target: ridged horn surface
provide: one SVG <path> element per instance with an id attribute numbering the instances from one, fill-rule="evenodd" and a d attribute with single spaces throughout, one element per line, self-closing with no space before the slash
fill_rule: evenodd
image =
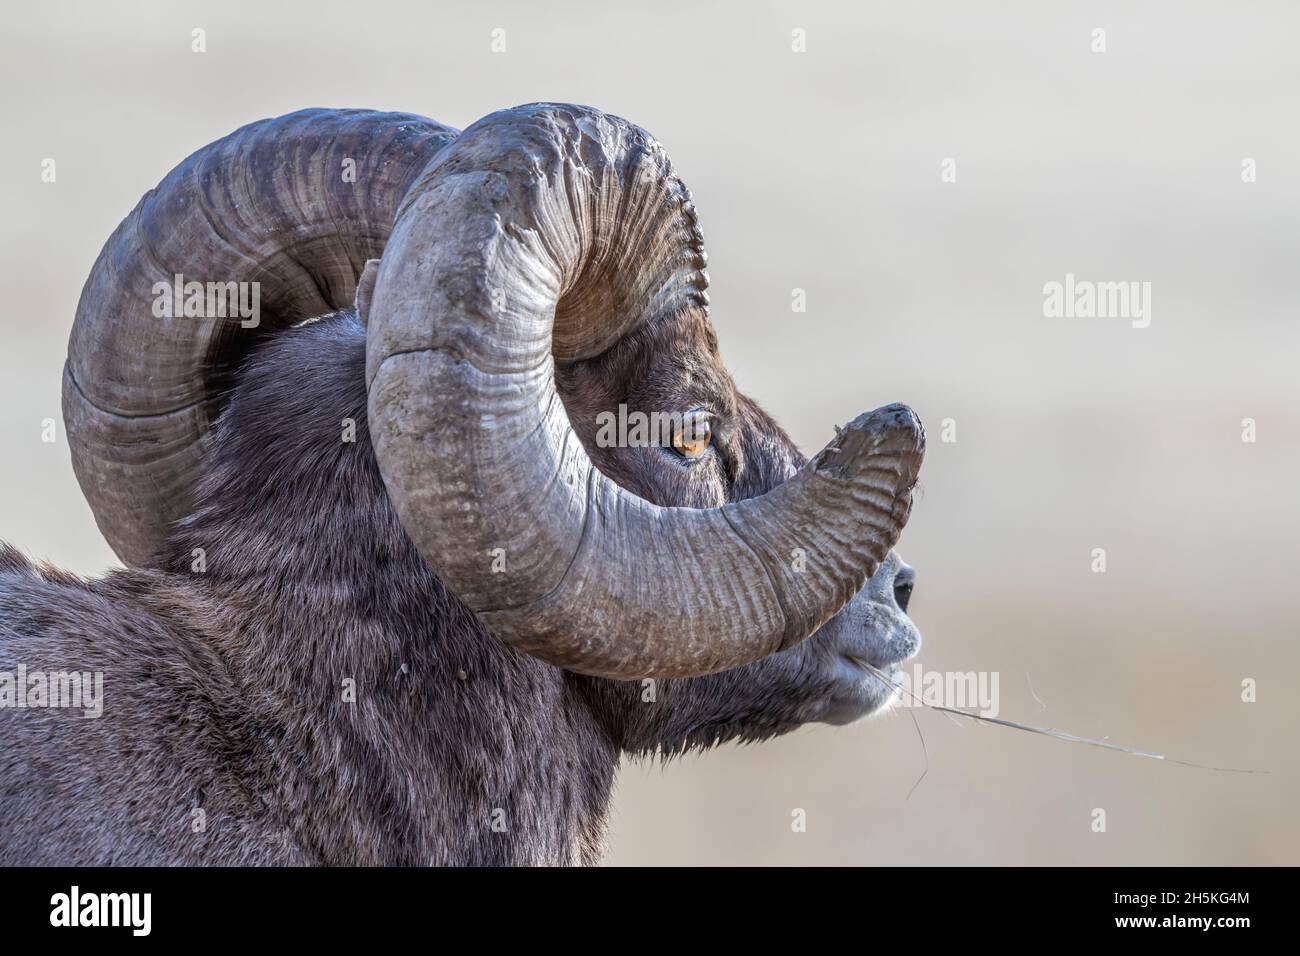
<path id="1" fill-rule="evenodd" d="M 536 104 L 494 114 L 470 127 L 420 174 L 402 204 L 378 273 L 368 325 L 369 422 L 381 471 L 404 526 L 429 563 L 499 636 L 529 653 L 575 671 L 622 678 L 700 674 L 743 664 L 807 638 L 857 592 L 884 559 L 906 521 L 925 445 L 920 421 L 906 406 L 888 406 L 854 420 L 794 478 L 764 496 L 716 509 L 662 508 L 629 493 L 596 469 L 573 432 L 555 386 L 555 363 L 597 355 L 633 327 L 707 305 L 702 238 L 690 200 L 658 143 L 636 125 L 583 106 Z"/>

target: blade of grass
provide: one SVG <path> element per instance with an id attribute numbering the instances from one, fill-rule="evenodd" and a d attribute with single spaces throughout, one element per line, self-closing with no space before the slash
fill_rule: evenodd
<path id="1" fill-rule="evenodd" d="M 900 684 L 890 680 L 888 676 L 862 658 L 851 655 L 852 660 L 882 682 L 906 695 L 926 709 L 973 720 L 1051 737 L 1069 742 L 1078 743 L 1194 768 L 1219 772 L 1249 774 L 1266 774 L 1270 771 L 1209 766 L 1171 758 L 1159 753 L 1140 750 L 1105 741 L 1083 737 L 1053 728 L 1037 726 L 999 718 L 991 717 L 960 709 L 931 704 L 918 697 Z"/>

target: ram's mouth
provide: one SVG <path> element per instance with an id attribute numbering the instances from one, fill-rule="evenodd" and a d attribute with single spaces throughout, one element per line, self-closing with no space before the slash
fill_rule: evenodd
<path id="1" fill-rule="evenodd" d="M 902 662 L 893 660 L 874 664 L 863 657 L 848 653 L 843 653 L 842 658 L 864 677 L 879 685 L 881 691 L 886 692 L 892 697 L 901 691 L 901 683 L 899 677 L 902 671 Z"/>
<path id="2" fill-rule="evenodd" d="M 885 712 L 898 700 L 900 692 L 899 663 L 890 663 L 878 668 L 865 659 L 856 655 L 840 653 L 841 668 L 831 691 L 822 704 L 822 713 L 817 719 L 822 722 L 834 725 L 844 725 L 865 717 Z"/>
<path id="3" fill-rule="evenodd" d="M 844 658 L 854 670 L 883 694 L 892 703 L 905 692 L 904 681 L 904 661 L 884 661 L 873 663 L 864 657 L 860 657 L 855 654 L 845 654 Z"/>

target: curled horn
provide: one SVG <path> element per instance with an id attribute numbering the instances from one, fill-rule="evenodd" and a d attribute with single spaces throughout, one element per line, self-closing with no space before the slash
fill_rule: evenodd
<path id="1" fill-rule="evenodd" d="M 631 123 L 582 106 L 535 104 L 493 114 L 470 127 L 422 173 L 404 200 L 380 266 L 368 326 L 367 363 L 370 427 L 384 480 L 404 526 L 431 566 L 501 637 L 527 652 L 572 670 L 613 677 L 699 674 L 736 666 L 796 643 L 813 633 L 859 590 L 891 549 L 907 518 L 925 443 L 920 421 L 906 406 L 891 406 L 854 420 L 795 477 L 766 495 L 716 509 L 663 508 L 629 493 L 595 468 L 572 430 L 555 385 L 554 364 L 598 355 L 634 327 L 707 305 L 702 238 L 690 199 L 657 142 Z M 791 568 L 795 548 L 808 554 L 806 571 Z M 491 574 L 492 557 L 503 553 L 508 572 Z"/>
<path id="2" fill-rule="evenodd" d="M 351 305 L 357 278 L 367 260 L 382 254 L 398 203 L 434 153 L 455 139 L 457 131 L 417 116 L 366 111 L 312 109 L 250 124 L 192 154 L 142 199 L 105 244 L 83 289 L 71 335 L 63 382 L 63 408 L 75 472 L 101 530 L 119 557 L 130 566 L 146 564 L 164 541 L 173 522 L 188 513 L 205 446 L 204 437 L 220 409 L 220 395 L 238 361 L 260 336 Z M 257 314 L 249 319 L 234 313 L 225 296 L 226 316 L 187 315 L 173 293 L 189 281 L 245 290 L 248 304 L 256 289 Z"/>

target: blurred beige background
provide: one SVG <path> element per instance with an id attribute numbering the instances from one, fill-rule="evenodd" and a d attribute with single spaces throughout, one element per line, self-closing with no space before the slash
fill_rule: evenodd
<path id="1" fill-rule="evenodd" d="M 80 288 L 102 243 L 139 197 L 190 151 L 251 120 L 309 106 L 360 106 L 418 112 L 461 127 L 498 108 L 541 99 L 587 102 L 644 124 L 663 141 L 695 195 L 708 238 L 715 320 L 737 381 L 775 413 L 808 451 L 823 446 L 834 424 L 890 400 L 909 401 L 931 426 L 923 491 L 899 550 L 921 573 L 912 612 L 927 637 L 920 662 L 929 670 L 999 671 L 1002 714 L 1201 763 L 1270 770 L 1253 776 L 1193 769 L 912 711 L 842 729 L 808 728 L 775 742 L 624 770 L 613 816 L 612 864 L 1300 863 L 1295 732 L 1299 722 L 1300 421 L 1296 266 L 1300 243 L 1300 10 L 1283 3 L 648 3 L 229 2 L 204 3 L 5 4 L 0 42 L 0 286 L 6 303 L 0 339 L 0 538 L 78 572 L 97 573 L 114 561 L 75 485 L 65 444 L 40 442 L 42 418 L 59 419 L 59 373 Z M 1082 279 L 1152 282 L 1152 321 L 1043 318 L 1043 285 L 1070 272 Z M 1108 573 L 1091 573 L 1094 547 L 1107 549 Z M 1241 681 L 1258 680 L 1258 703 L 1241 702 Z M 57 159 L 57 183 L 40 182 L 43 158 Z M 190 52 L 194 27 L 207 30 L 207 53 Z M 1091 832 L 1093 808 L 1107 810 L 1107 833 Z M 807 312 L 791 313 L 793 288 L 806 289 Z M 807 811 L 807 833 L 791 832 L 793 809 Z M 1241 182 L 1245 157 L 1257 161 L 1258 182 Z M 942 419 L 956 421 L 956 442 L 939 441 Z M 1246 417 L 1257 420 L 1258 442 L 1240 440 Z M 944 158 L 956 160 L 957 182 L 940 181 Z M 1096 27 L 1106 30 L 1106 53 L 1090 52 Z M 792 52 L 792 30 L 806 30 L 806 53 Z M 505 30 L 506 52 L 490 52 L 496 28 Z"/>

